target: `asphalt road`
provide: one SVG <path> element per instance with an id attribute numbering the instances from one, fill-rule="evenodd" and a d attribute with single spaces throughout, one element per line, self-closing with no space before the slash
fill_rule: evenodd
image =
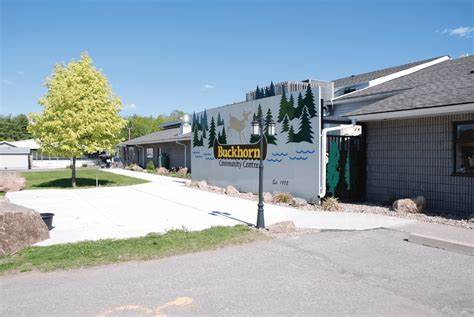
<path id="1" fill-rule="evenodd" d="M 202 316 L 253 315 L 257 316 L 296 315 L 376 315 L 393 316 L 474 315 L 474 257 L 431 248 L 403 241 L 405 234 L 389 230 L 352 232 L 325 232 L 286 237 L 246 245 L 152 261 L 127 263 L 66 272 L 28 273 L 0 278 L 0 316 L 149 316 Z"/>

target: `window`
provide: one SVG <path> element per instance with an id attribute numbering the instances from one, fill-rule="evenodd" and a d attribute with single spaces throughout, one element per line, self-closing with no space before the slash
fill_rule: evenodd
<path id="1" fill-rule="evenodd" d="M 153 148 L 146 148 L 146 155 L 147 159 L 153 159 L 153 155 L 154 153 Z"/>
<path id="2" fill-rule="evenodd" d="M 474 175 L 474 121 L 470 121 L 468 122 L 460 122 L 454 123 L 454 154 L 455 174 L 463 174 Z"/>

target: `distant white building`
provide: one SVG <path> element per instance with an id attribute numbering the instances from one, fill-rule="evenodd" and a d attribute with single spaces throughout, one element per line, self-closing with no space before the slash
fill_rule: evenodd
<path id="1" fill-rule="evenodd" d="M 0 141 L 0 170 L 26 170 L 31 168 L 30 157 L 30 149 L 26 147 L 20 147 L 16 146 L 13 142 Z"/>

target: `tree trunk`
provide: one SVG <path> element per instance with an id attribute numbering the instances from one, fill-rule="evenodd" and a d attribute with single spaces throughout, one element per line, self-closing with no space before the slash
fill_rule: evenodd
<path id="1" fill-rule="evenodd" d="M 72 172 L 72 187 L 75 188 L 76 186 L 76 157 L 73 157 L 72 160 L 72 168 L 71 166 Z"/>

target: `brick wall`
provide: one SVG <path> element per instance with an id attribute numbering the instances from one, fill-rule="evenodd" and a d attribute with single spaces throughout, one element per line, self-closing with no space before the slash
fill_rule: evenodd
<path id="1" fill-rule="evenodd" d="M 452 123 L 456 121 L 474 120 L 474 113 L 467 114 L 400 120 L 391 120 L 367 123 L 367 196 L 368 200 L 379 202 L 387 200 L 393 197 L 410 197 L 418 195 L 426 196 L 429 210 L 451 212 L 461 216 L 468 216 L 474 212 L 474 177 L 460 176 L 453 176 L 453 127 Z"/>

